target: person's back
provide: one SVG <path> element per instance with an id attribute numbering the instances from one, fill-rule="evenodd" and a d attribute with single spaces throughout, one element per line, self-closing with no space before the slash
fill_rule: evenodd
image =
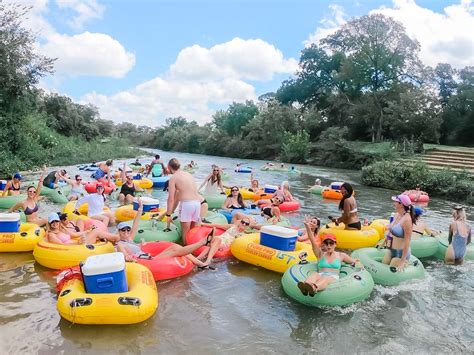
<path id="1" fill-rule="evenodd" d="M 175 171 L 170 180 L 170 184 L 172 181 L 175 183 L 176 191 L 176 199 L 179 201 L 196 200 L 200 200 L 200 196 L 193 176 L 189 173 L 181 170 Z"/>

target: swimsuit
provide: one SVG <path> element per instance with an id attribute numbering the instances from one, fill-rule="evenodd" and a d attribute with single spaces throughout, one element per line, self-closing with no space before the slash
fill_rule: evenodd
<path id="1" fill-rule="evenodd" d="M 62 244 L 71 244 L 72 241 L 70 235 L 69 235 L 65 233 L 60 232 L 56 234 L 57 238 L 61 241 Z"/>
<path id="2" fill-rule="evenodd" d="M 273 217 L 272 211 L 272 207 L 265 207 L 261 209 L 261 215 L 264 216 L 266 215 L 271 218 Z"/>
<path id="3" fill-rule="evenodd" d="M 161 177 L 163 174 L 163 167 L 161 163 L 157 162 L 156 163 L 152 163 L 152 165 L 153 165 L 151 169 L 152 175 L 152 177 Z"/>
<path id="4" fill-rule="evenodd" d="M 69 226 L 72 226 L 74 228 L 75 232 L 80 232 L 80 231 L 79 227 L 75 225 L 71 222 L 69 220 L 69 222 L 66 228 L 70 229 Z"/>
<path id="5" fill-rule="evenodd" d="M 20 184 L 18 184 L 18 188 L 16 188 L 13 182 L 12 183 L 8 190 L 17 191 L 21 190 L 20 189 Z"/>
<path id="6" fill-rule="evenodd" d="M 98 180 L 106 176 L 108 174 L 101 169 L 99 168 L 90 176 L 93 178 L 97 180 Z"/>
<path id="7" fill-rule="evenodd" d="M 319 260 L 318 265 L 318 270 L 325 269 L 329 269 L 338 270 L 333 272 L 329 271 L 325 271 L 321 272 L 318 273 L 322 276 L 328 276 L 333 277 L 337 280 L 339 280 L 339 271 L 341 267 L 341 262 L 340 258 L 336 258 L 332 263 L 328 263 L 328 262 L 325 257 L 323 257 Z"/>
<path id="8" fill-rule="evenodd" d="M 390 232 L 394 237 L 403 239 L 404 237 L 404 231 L 400 223 L 397 223 L 397 224 L 391 227 L 390 228 Z M 403 249 L 398 249 L 390 248 L 391 257 L 394 258 L 401 258 L 403 253 Z M 406 260 L 409 260 L 411 255 L 411 248 L 409 248 L 407 254 Z"/>
<path id="9" fill-rule="evenodd" d="M 31 209 L 28 205 L 24 210 L 24 214 L 27 215 L 31 215 L 36 212 L 37 212 L 39 208 L 37 203 L 35 201 L 35 205 L 34 208 Z"/>
<path id="10" fill-rule="evenodd" d="M 361 230 L 361 223 L 359 220 L 358 222 L 350 223 L 346 226 L 349 228 L 358 229 L 356 230 Z"/>
<path id="11" fill-rule="evenodd" d="M 128 195 L 135 196 L 135 186 L 132 182 L 132 186 L 130 186 L 126 183 L 122 185 L 120 193 L 124 194 L 125 198 Z"/>
<path id="12" fill-rule="evenodd" d="M 179 217 L 180 222 L 198 222 L 200 218 L 200 210 L 201 202 L 198 200 L 185 200 L 180 202 Z"/>
<path id="13" fill-rule="evenodd" d="M 455 260 L 459 260 L 463 259 L 466 252 L 466 248 L 467 244 L 469 244 L 471 240 L 471 230 L 468 226 L 468 233 L 467 237 L 463 237 L 459 232 L 459 229 L 457 225 L 457 221 L 456 224 L 456 229 L 455 234 L 453 231 L 453 234 L 451 238 L 449 238 L 449 242 L 450 242 L 453 248 Z"/>
<path id="14" fill-rule="evenodd" d="M 56 175 L 57 171 L 53 171 L 49 173 L 43 181 L 43 186 L 45 186 L 52 189 L 54 188 L 54 184 L 56 180 Z"/>

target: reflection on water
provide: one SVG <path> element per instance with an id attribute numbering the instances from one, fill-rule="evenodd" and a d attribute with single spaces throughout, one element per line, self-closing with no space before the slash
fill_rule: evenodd
<path id="1" fill-rule="evenodd" d="M 185 353 L 191 350 L 196 354 L 239 353 L 308 353 L 399 352 L 446 353 L 472 352 L 474 337 L 473 264 L 455 267 L 431 260 L 424 261 L 428 275 L 425 279 L 395 287 L 376 286 L 369 300 L 351 306 L 320 309 L 308 308 L 287 298 L 280 285 L 281 275 L 233 260 L 217 262 L 217 271 L 199 271 L 176 280 L 158 283 L 159 297 L 159 309 L 151 319 L 141 324 L 125 326 L 91 326 L 75 325 L 60 319 L 56 309 L 55 272 L 34 264 L 32 253 L 0 254 L 0 352 L 5 354 L 30 353 L 152 353 Z M 289 178 L 287 174 L 256 171 L 255 176 L 261 183 L 279 184 L 284 180 L 289 180 L 293 194 L 302 202 L 302 212 L 288 215 L 293 224 L 300 226 L 304 214 L 317 215 L 325 222 L 328 215 L 338 215 L 337 202 L 324 200 L 306 191 L 317 176 L 326 184 L 334 180 L 354 182 L 361 218 L 387 218 L 393 209 L 390 197 L 398 192 L 382 189 L 369 188 L 359 185 L 359 172 L 314 167 L 298 166 L 304 172 L 301 176 Z M 174 155 L 184 163 L 194 159 L 201 167 L 194 176 L 201 182 L 209 172 L 211 163 L 222 165 L 229 173 L 227 184 L 249 185 L 249 174 L 233 174 L 234 165 L 242 160 L 186 154 L 162 153 L 164 162 Z M 434 228 L 446 231 L 451 219 L 451 202 L 434 199 L 425 208 L 425 221 Z M 45 201 L 42 205 L 44 215 L 51 211 L 56 211 L 61 207 Z M 264 164 L 260 161 L 245 161 L 245 165 L 257 168 Z M 168 196 L 161 191 L 152 191 L 163 203 Z M 68 167 L 68 172 L 75 173 L 74 168 Z"/>

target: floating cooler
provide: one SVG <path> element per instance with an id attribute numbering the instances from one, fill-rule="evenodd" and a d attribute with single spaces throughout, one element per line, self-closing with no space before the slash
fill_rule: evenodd
<path id="1" fill-rule="evenodd" d="M 278 186 L 272 185 L 265 185 L 264 188 L 264 192 L 267 193 L 274 193 L 278 190 Z"/>
<path id="2" fill-rule="evenodd" d="M 141 200 L 143 204 L 143 212 L 150 212 L 151 210 L 158 209 L 159 207 L 159 200 L 157 199 L 150 198 L 146 197 L 142 197 Z M 138 201 L 135 199 L 133 203 L 133 208 L 135 211 L 138 210 Z"/>
<path id="3" fill-rule="evenodd" d="M 6 180 L 0 180 L 0 190 L 4 190 L 5 186 L 6 186 L 7 182 Z"/>
<path id="4" fill-rule="evenodd" d="M 340 190 L 343 183 L 344 182 L 331 182 L 330 187 L 331 189 L 336 190 Z"/>
<path id="5" fill-rule="evenodd" d="M 111 253 L 91 256 L 87 258 L 81 268 L 83 276 L 85 287 L 87 293 L 118 293 L 127 292 L 128 288 L 125 271 L 125 259 L 122 253 L 117 252 L 115 253 Z"/>
<path id="6" fill-rule="evenodd" d="M 0 233 L 14 233 L 19 232 L 20 224 L 20 214 L 18 213 L 0 213 Z"/>
<path id="7" fill-rule="evenodd" d="M 295 249 L 298 234 L 297 230 L 287 228 L 279 226 L 263 226 L 260 231 L 260 244 L 265 246 L 284 251 L 294 251 Z"/>

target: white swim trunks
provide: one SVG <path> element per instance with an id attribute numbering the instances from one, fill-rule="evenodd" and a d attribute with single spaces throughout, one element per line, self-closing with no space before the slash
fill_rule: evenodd
<path id="1" fill-rule="evenodd" d="M 179 217 L 180 222 L 198 222 L 200 218 L 200 207 L 201 205 L 199 200 L 188 200 L 180 202 Z"/>

